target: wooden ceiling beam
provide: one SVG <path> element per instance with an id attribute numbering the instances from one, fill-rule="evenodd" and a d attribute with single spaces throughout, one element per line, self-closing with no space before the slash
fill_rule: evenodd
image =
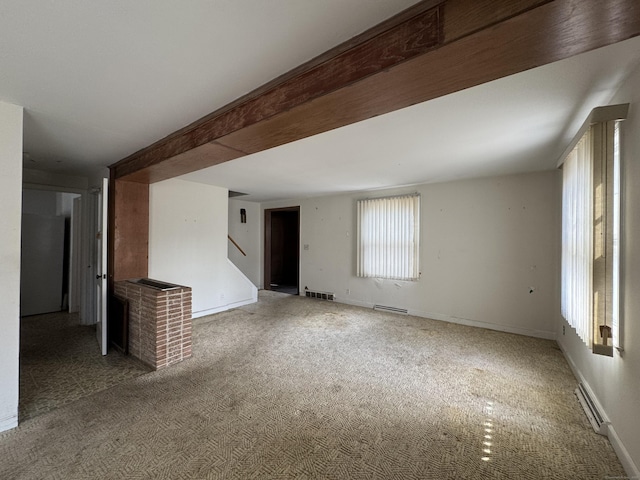
<path id="1" fill-rule="evenodd" d="M 151 183 L 184 174 L 389 112 L 633 37 L 640 34 L 640 3 L 635 0 L 476 0 L 448 0 L 440 3 L 432 0 L 423 2 L 260 88 L 239 100 L 111 166 L 114 177 L 142 183 Z"/>

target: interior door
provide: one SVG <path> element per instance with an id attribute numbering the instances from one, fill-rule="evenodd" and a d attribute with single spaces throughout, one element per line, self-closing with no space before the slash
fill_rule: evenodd
<path id="1" fill-rule="evenodd" d="M 108 207 L 108 179 L 105 178 L 98 196 L 98 232 L 96 236 L 96 252 L 97 256 L 96 261 L 97 270 L 96 277 L 97 287 L 96 316 L 97 320 L 96 325 L 96 337 L 101 349 L 102 355 L 106 355 L 108 346 L 107 333 L 107 245 Z"/>

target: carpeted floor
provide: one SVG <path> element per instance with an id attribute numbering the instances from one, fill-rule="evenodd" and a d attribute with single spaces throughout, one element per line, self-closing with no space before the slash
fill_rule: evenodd
<path id="1" fill-rule="evenodd" d="M 593 432 L 572 391 L 577 384 L 555 342 L 358 308 L 271 292 L 261 292 L 260 303 L 194 321 L 194 357 L 173 367 L 137 378 L 21 423 L 17 429 L 0 434 L 0 478 L 5 479 L 317 479 L 599 479 L 625 475 L 607 439 Z"/>
<path id="2" fill-rule="evenodd" d="M 95 327 L 79 325 L 77 314 L 60 312 L 26 317 L 21 319 L 19 420 L 23 421 L 80 399 L 151 371 L 149 367 L 132 357 L 111 350 L 108 356 L 102 356 L 96 338 Z"/>

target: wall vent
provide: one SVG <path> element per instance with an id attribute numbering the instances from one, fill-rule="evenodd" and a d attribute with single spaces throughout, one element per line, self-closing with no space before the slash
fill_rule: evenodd
<path id="1" fill-rule="evenodd" d="M 575 392 L 577 397 L 585 412 L 585 413 L 596 433 L 607 436 L 607 429 L 609 422 L 606 422 L 595 403 L 592 399 L 588 391 L 584 385 L 581 382 Z"/>
<path id="2" fill-rule="evenodd" d="M 376 310 L 394 313 L 402 314 L 406 315 L 408 314 L 408 310 L 389 306 L 379 305 L 374 305 L 374 310 Z"/>
<path id="3" fill-rule="evenodd" d="M 320 292 L 308 290 L 305 290 L 305 296 L 311 298 L 315 298 L 324 300 L 333 301 L 335 300 L 334 293 L 326 292 Z"/>

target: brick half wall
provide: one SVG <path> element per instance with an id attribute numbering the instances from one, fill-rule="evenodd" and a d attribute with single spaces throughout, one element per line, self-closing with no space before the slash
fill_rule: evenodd
<path id="1" fill-rule="evenodd" d="M 191 288 L 181 286 L 167 290 L 162 290 L 129 281 L 115 282 L 114 289 L 115 294 L 129 301 L 129 336 L 128 345 L 130 354 L 157 370 L 179 362 L 190 357 L 192 352 L 192 295 Z"/>

